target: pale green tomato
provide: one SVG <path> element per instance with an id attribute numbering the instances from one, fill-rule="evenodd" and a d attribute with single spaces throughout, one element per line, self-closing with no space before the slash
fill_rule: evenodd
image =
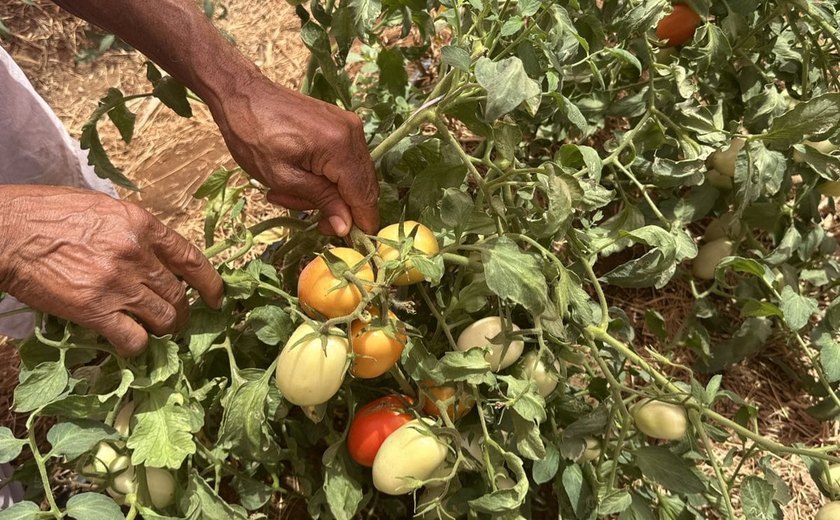
<path id="1" fill-rule="evenodd" d="M 385 439 L 375 457 L 372 468 L 373 485 L 381 492 L 391 495 L 408 494 L 417 488 L 408 479 L 423 481 L 429 479 L 444 461 L 448 452 L 447 444 L 432 433 L 428 426 L 435 424 L 429 418 L 411 420 L 399 428 Z"/>
<path id="2" fill-rule="evenodd" d="M 533 379 L 536 384 L 538 393 L 545 398 L 552 393 L 558 385 L 562 371 L 562 367 L 559 360 L 555 359 L 553 366 L 554 370 L 549 370 L 545 363 L 540 359 L 538 359 L 538 351 L 533 350 L 526 353 L 522 358 L 520 363 L 521 369 L 521 374 L 523 378 Z"/>
<path id="3" fill-rule="evenodd" d="M 818 184 L 816 188 L 818 192 L 822 195 L 829 197 L 840 197 L 840 181 L 829 181 Z"/>
<path id="4" fill-rule="evenodd" d="M 130 433 L 130 422 L 135 410 L 136 404 L 132 401 L 130 401 L 125 403 L 119 411 L 114 421 L 114 428 L 124 437 L 128 437 Z"/>
<path id="5" fill-rule="evenodd" d="M 111 444 L 103 441 L 98 444 L 94 455 L 84 467 L 82 471 L 86 474 L 89 481 L 98 486 L 105 483 L 108 475 L 109 467 L 119 454 Z M 113 442 L 117 447 L 121 448 L 125 445 L 120 441 Z"/>
<path id="6" fill-rule="evenodd" d="M 687 429 L 687 417 L 685 409 L 680 406 L 650 399 L 645 399 L 633 405 L 631 412 L 637 429 L 649 437 L 665 440 L 674 440 L 682 438 L 685 434 Z"/>
<path id="7" fill-rule="evenodd" d="M 575 462 L 581 463 L 586 462 L 590 462 L 599 458 L 602 452 L 601 441 L 594 437 L 586 437 L 585 442 L 586 446 L 584 451 Z"/>
<path id="8" fill-rule="evenodd" d="M 314 406 L 328 401 L 341 387 L 348 362 L 349 342 L 346 338 L 335 335 L 327 335 L 325 348 L 322 344 L 320 333 L 308 323 L 303 323 L 294 331 L 278 356 L 276 368 L 276 386 L 288 401 L 299 406 Z"/>
<path id="9" fill-rule="evenodd" d="M 709 163 L 712 168 L 716 170 L 722 175 L 729 177 L 734 177 L 735 171 L 736 159 L 738 154 L 743 148 L 746 142 L 744 138 L 736 137 L 731 140 L 730 145 L 727 149 L 714 152 L 709 156 Z"/>
<path id="10" fill-rule="evenodd" d="M 838 146 L 827 140 L 815 142 L 805 140 L 802 144 L 810 147 L 823 154 L 829 154 L 839 148 Z M 805 156 L 797 150 L 795 148 L 792 155 L 792 159 L 799 164 L 805 160 Z"/>
<path id="11" fill-rule="evenodd" d="M 516 481 L 515 481 L 508 476 L 504 474 L 497 474 L 495 478 L 495 484 L 497 490 L 501 490 L 512 489 L 516 485 Z"/>
<path id="12" fill-rule="evenodd" d="M 840 520 L 840 502 L 836 501 L 827 503 L 820 508 L 815 517 L 814 520 Z"/>
<path id="13" fill-rule="evenodd" d="M 822 481 L 826 488 L 835 494 L 840 494 L 840 464 L 833 464 L 828 467 L 828 472 L 822 475 Z"/>
<path id="14" fill-rule="evenodd" d="M 692 267 L 692 272 L 696 278 L 710 280 L 714 278 L 716 268 L 720 263 L 722 259 L 732 254 L 733 250 L 733 243 L 725 238 L 721 238 L 708 243 L 700 247 L 697 257 L 693 260 Z"/>
<path id="15" fill-rule="evenodd" d="M 730 228 L 735 235 L 740 231 L 740 222 L 736 220 L 734 212 L 726 212 L 719 217 L 712 220 L 706 228 L 703 238 L 705 242 L 712 242 L 719 239 L 728 238 Z"/>
<path id="16" fill-rule="evenodd" d="M 111 497 L 120 504 L 124 504 L 125 495 L 136 492 L 136 484 L 134 466 L 132 466 L 130 456 L 123 455 L 115 459 L 108 468 L 112 477 L 111 484 L 106 490 Z"/>
<path id="17" fill-rule="evenodd" d="M 733 186 L 732 178 L 728 176 L 723 175 L 715 169 L 710 169 L 705 174 L 708 181 L 712 186 L 721 190 L 731 190 Z"/>
<path id="18" fill-rule="evenodd" d="M 158 468 L 146 468 L 146 482 L 152 504 L 159 509 L 164 509 L 174 502 L 175 492 L 175 480 L 169 470 Z"/>
<path id="19" fill-rule="evenodd" d="M 477 321 L 465 328 L 458 338 L 457 343 L 458 350 L 465 351 L 479 347 L 490 347 L 491 351 L 485 356 L 494 372 L 507 368 L 519 359 L 524 349 L 524 342 L 520 340 L 511 341 L 502 359 L 503 344 L 491 343 L 492 339 L 502 332 L 502 319 L 496 316 L 490 316 Z M 512 331 L 520 330 L 518 326 L 512 324 Z"/>

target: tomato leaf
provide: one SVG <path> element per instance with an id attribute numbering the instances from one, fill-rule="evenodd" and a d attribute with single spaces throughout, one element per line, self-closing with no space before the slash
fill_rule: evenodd
<path id="1" fill-rule="evenodd" d="M 73 420 L 56 424 L 47 432 L 47 439 L 52 447 L 49 455 L 55 457 L 65 457 L 69 460 L 73 460 L 92 449 L 99 441 L 120 439 L 120 435 L 112 428 L 98 421 L 88 420 Z"/>
<path id="2" fill-rule="evenodd" d="M 546 280 L 535 257 L 521 251 L 517 244 L 508 238 L 504 237 L 491 241 L 488 248 L 482 251 L 482 256 L 485 267 L 485 274 L 488 287 L 498 296 L 520 304 L 534 314 L 540 314 L 546 308 L 548 288 Z"/>
<path id="3" fill-rule="evenodd" d="M 706 488 L 703 482 L 686 460 L 676 455 L 666 448 L 657 446 L 641 447 L 633 452 L 635 462 L 644 475 L 666 488 L 676 493 L 683 494 L 695 494 L 704 492 Z"/>
<path id="4" fill-rule="evenodd" d="M 69 374 L 63 363 L 64 362 L 47 362 L 39 364 L 34 370 L 28 370 L 22 369 L 20 373 L 20 383 L 14 390 L 15 411 L 19 413 L 29 412 L 53 402 L 65 391 L 69 382 Z"/>
<path id="5" fill-rule="evenodd" d="M 442 62 L 452 67 L 468 73 L 470 67 L 471 61 L 469 53 L 463 48 L 452 45 L 446 45 L 441 50 L 441 58 Z"/>
<path id="6" fill-rule="evenodd" d="M 819 306 L 815 299 L 798 294 L 789 286 L 785 286 L 781 294 L 781 309 L 784 315 L 785 322 L 792 330 L 797 331 L 806 325 Z"/>
<path id="7" fill-rule="evenodd" d="M 274 346 L 286 341 L 289 337 L 293 329 L 293 324 L 290 315 L 281 308 L 275 305 L 268 305 L 256 308 L 248 315 L 247 322 L 254 331 L 259 340 L 266 344 Z"/>
<path id="8" fill-rule="evenodd" d="M 778 506 L 774 501 L 775 489 L 772 484 L 756 476 L 747 476 L 743 481 L 740 488 L 742 505 L 745 517 L 758 520 L 774 520 L 783 518 L 782 512 Z"/>
<path id="9" fill-rule="evenodd" d="M 485 109 L 485 120 L 491 122 L 513 110 L 526 100 L 540 96 L 540 86 L 526 74 L 521 60 L 517 57 L 510 57 L 497 62 L 492 61 L 486 57 L 482 57 L 476 62 L 475 75 L 477 81 L 487 92 L 488 97 Z"/>
<path id="10" fill-rule="evenodd" d="M 163 387 L 152 389 L 145 400 L 138 405 L 134 416 L 136 423 L 127 442 L 127 446 L 133 450 L 132 459 L 133 464 L 143 464 L 153 467 L 178 469 L 188 455 L 195 453 L 195 443 L 191 433 L 190 414 L 184 406 L 184 397 L 172 389 Z"/>
<path id="11" fill-rule="evenodd" d="M 35 503 L 28 501 L 24 501 L 13 504 L 8 508 L 0 511 L 0 520 L 38 520 L 40 517 L 40 507 Z"/>
<path id="12" fill-rule="evenodd" d="M 114 107 L 107 112 L 107 115 L 118 130 L 122 139 L 126 143 L 130 143 L 133 136 L 136 117 L 126 106 L 124 101 L 124 97 L 121 91 L 115 88 L 109 88 L 106 96 L 101 99 L 99 102 L 107 105 L 114 105 Z"/>
<path id="13" fill-rule="evenodd" d="M 348 469 L 352 465 L 346 453 L 345 446 L 345 440 L 342 438 L 327 449 L 324 453 L 322 460 L 325 471 L 324 490 L 330 510 L 337 520 L 350 520 L 355 517 L 363 497 L 362 486 L 359 478 L 355 475 L 351 475 Z"/>
<path id="14" fill-rule="evenodd" d="M 273 368 L 268 370 L 258 379 L 246 382 L 236 388 L 227 396 L 227 400 L 224 404 L 224 413 L 221 425 L 219 430 L 218 443 L 243 458 L 262 459 L 271 466 L 270 461 L 279 459 L 279 448 L 273 438 L 266 424 L 265 406 L 269 388 L 269 376 L 274 372 Z"/>
<path id="15" fill-rule="evenodd" d="M 135 191 L 139 191 L 138 187 L 124 175 L 124 173 L 111 162 L 101 142 L 99 134 L 96 126 L 97 120 L 88 121 L 83 127 L 79 141 L 80 145 L 83 150 L 88 150 L 88 164 L 94 167 L 95 173 L 101 178 L 110 180 L 116 184 L 127 189 Z"/>
<path id="16" fill-rule="evenodd" d="M 564 492 L 568 498 L 572 509 L 576 518 L 585 518 L 588 512 L 590 512 L 595 502 L 589 483 L 584 479 L 583 472 L 580 465 L 573 464 L 566 467 L 563 471 L 561 478 Z"/>
<path id="17" fill-rule="evenodd" d="M 0 464 L 8 463 L 19 455 L 23 446 L 27 444 L 26 440 L 15 438 L 13 432 L 8 427 L 2 426 L 0 429 Z"/>
<path id="18" fill-rule="evenodd" d="M 781 148 L 785 148 L 798 143 L 804 138 L 818 141 L 825 139 L 830 136 L 840 123 L 840 93 L 827 93 L 798 104 L 782 116 L 775 119 L 767 132 L 761 135 L 761 139 Z"/>
<path id="19" fill-rule="evenodd" d="M 451 351 L 445 352 L 438 363 L 438 367 L 446 381 L 466 381 L 471 384 L 480 384 L 484 383 L 491 384 L 495 381 L 495 378 L 490 370 L 490 364 L 485 358 L 486 350 L 482 348 L 473 348 L 466 351 Z"/>
<path id="20" fill-rule="evenodd" d="M 230 505 L 218 495 L 198 473 L 194 468 L 190 475 L 188 485 L 180 504 L 181 508 L 186 514 L 186 518 L 190 520 L 215 519 L 246 520 L 248 516 L 242 507 L 235 507 Z"/>
<path id="21" fill-rule="evenodd" d="M 535 391 L 536 389 L 532 382 L 528 380 L 518 379 L 512 376 L 499 376 L 498 379 L 507 384 L 507 389 L 506 396 L 508 400 L 505 404 L 517 412 L 522 418 L 540 423 L 546 420 L 545 402 L 544 398 Z"/>
<path id="22" fill-rule="evenodd" d="M 111 498 L 103 494 L 86 492 L 72 496 L 67 503 L 66 514 L 71 518 L 79 520 L 116 520 L 125 518 L 121 511 L 120 506 Z"/>
<path id="23" fill-rule="evenodd" d="M 545 443 L 546 455 L 534 462 L 532 469 L 532 474 L 535 484 L 540 485 L 552 481 L 557 473 L 559 468 L 560 458 L 560 454 L 556 447 L 550 443 Z"/>

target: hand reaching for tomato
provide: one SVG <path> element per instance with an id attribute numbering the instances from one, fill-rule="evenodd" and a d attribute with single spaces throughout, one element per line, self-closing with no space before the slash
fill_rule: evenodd
<path id="1" fill-rule="evenodd" d="M 202 253 L 179 235 L 165 226 L 143 209 L 100 193 L 75 188 L 18 185 L 0 187 L 0 288 L 31 307 L 74 322 L 98 332 L 112 344 L 120 355 L 131 356 L 141 352 L 147 344 L 148 335 L 141 323 L 156 335 L 173 333 L 187 321 L 188 303 L 181 278 L 197 289 L 207 305 L 219 308 L 223 295 L 222 280 Z"/>
<path id="2" fill-rule="evenodd" d="M 248 173 L 271 188 L 267 197 L 269 201 L 294 210 L 319 209 L 322 213 L 320 229 L 323 233 L 345 236 L 353 223 L 370 234 L 378 230 L 378 203 L 379 189 L 372 161 L 367 148 L 361 121 L 355 114 L 272 83 L 261 75 L 236 96 L 227 99 L 211 108 L 229 149 L 236 160 Z"/>

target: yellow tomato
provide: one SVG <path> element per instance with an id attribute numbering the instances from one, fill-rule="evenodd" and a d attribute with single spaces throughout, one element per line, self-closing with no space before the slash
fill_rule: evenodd
<path id="1" fill-rule="evenodd" d="M 370 322 L 355 320 L 351 326 L 351 343 L 354 354 L 352 366 L 352 371 L 355 376 L 361 378 L 375 378 L 390 370 L 399 359 L 406 343 L 407 338 L 404 332 L 404 328 L 392 311 L 388 313 L 389 322 L 395 325 L 395 330 L 389 334 L 385 324 L 377 324 L 379 311 L 375 309 L 369 310 L 374 319 Z"/>
<path id="2" fill-rule="evenodd" d="M 435 236 L 429 228 L 414 221 L 409 220 L 401 224 L 393 224 L 385 227 L 377 235 L 380 240 L 377 250 L 378 255 L 385 261 L 395 260 L 399 259 L 400 251 L 388 243 L 401 243 L 401 235 L 403 240 L 413 235 L 412 253 L 433 256 L 439 252 L 439 245 Z M 424 278 L 422 273 L 416 268 L 411 260 L 406 260 L 399 274 L 393 283 L 399 286 L 409 285 L 421 282 Z"/>
<path id="3" fill-rule="evenodd" d="M 337 278 L 330 270 L 326 260 L 322 257 L 318 257 L 307 265 L 301 273 L 298 282 L 298 295 L 301 306 L 305 312 L 314 318 L 322 316 L 328 318 L 342 317 L 352 313 L 361 301 L 362 295 L 357 286 L 343 279 Z M 372 283 L 374 279 L 373 271 L 369 263 L 365 262 L 364 256 L 351 248 L 334 248 L 329 251 L 343 261 L 356 276 L 363 281 Z"/>

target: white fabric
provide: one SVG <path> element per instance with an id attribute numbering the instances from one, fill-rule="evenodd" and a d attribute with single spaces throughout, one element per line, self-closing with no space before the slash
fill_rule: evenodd
<path id="1" fill-rule="evenodd" d="M 45 101 L 35 90 L 22 71 L 0 45 L 0 184 L 37 184 L 71 186 L 96 190 L 117 198 L 113 184 L 107 180 L 99 178 L 87 163 L 87 154 L 68 133 L 61 122 Z M 31 312 L 0 318 L 0 335 L 16 338 L 26 338 L 34 329 L 34 318 Z M 21 304 L 13 298 L 7 297 L 0 301 L 0 313 L 19 308 Z"/>

